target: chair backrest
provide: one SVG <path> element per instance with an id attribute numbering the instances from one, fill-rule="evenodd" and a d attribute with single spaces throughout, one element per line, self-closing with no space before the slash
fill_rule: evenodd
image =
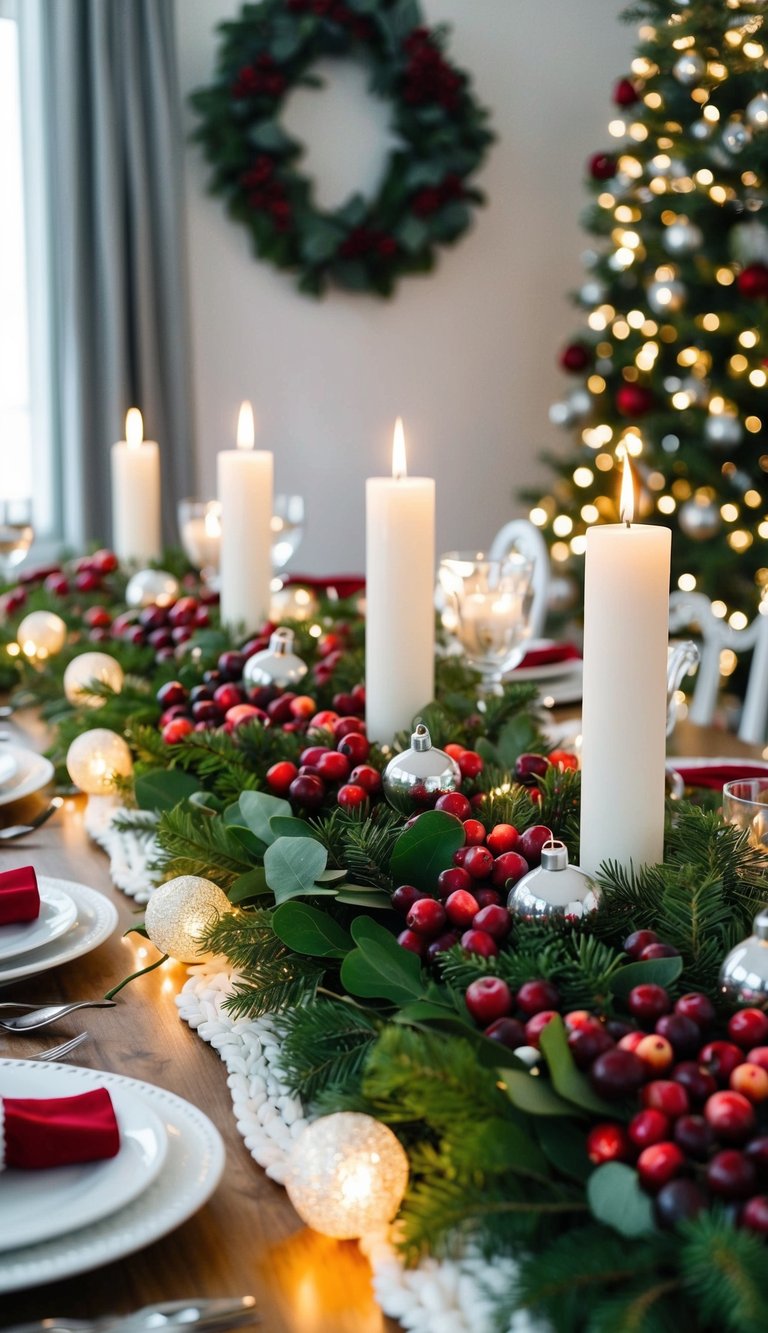
<path id="1" fill-rule="evenodd" d="M 510 520 L 501 528 L 494 538 L 489 549 L 490 556 L 499 560 L 513 548 L 519 551 L 533 563 L 532 589 L 532 603 L 530 620 L 531 638 L 541 638 L 547 613 L 550 573 L 549 555 L 546 543 L 539 529 L 526 519 Z"/>
<path id="2" fill-rule="evenodd" d="M 760 744 L 765 740 L 768 718 L 768 615 L 758 613 L 750 624 L 742 629 L 735 629 L 723 618 L 715 615 L 709 598 L 703 593 L 674 591 L 670 596 L 670 629 L 674 631 L 695 626 L 701 637 L 701 658 L 689 714 L 691 721 L 701 725 L 710 725 L 714 715 L 720 684 L 720 655 L 724 648 L 738 654 L 753 651 L 747 688 L 738 730 L 739 737 L 749 743 Z M 768 612 L 768 603 L 763 604 Z"/>

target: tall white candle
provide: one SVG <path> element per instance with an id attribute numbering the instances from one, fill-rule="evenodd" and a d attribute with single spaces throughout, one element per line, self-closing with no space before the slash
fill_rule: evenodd
<path id="1" fill-rule="evenodd" d="M 218 496 L 221 506 L 220 593 L 222 622 L 231 627 L 242 627 L 247 633 L 258 629 L 268 617 L 270 604 L 271 562 L 271 524 L 273 500 L 273 456 L 271 452 L 255 450 L 253 413 L 249 402 L 243 402 L 239 413 L 236 449 L 218 453 Z"/>
<path id="2" fill-rule="evenodd" d="M 158 443 L 143 439 L 143 424 L 141 412 L 132 407 L 126 415 L 126 439 L 113 444 L 111 451 L 111 482 L 113 547 L 120 560 L 143 564 L 162 555 L 160 507 L 160 463 Z"/>
<path id="3" fill-rule="evenodd" d="M 580 865 L 589 873 L 595 873 L 601 862 L 612 860 L 625 867 L 656 863 L 662 859 L 665 797 L 666 683 L 671 532 L 663 527 L 632 524 L 633 502 L 631 474 L 625 457 L 620 524 L 592 526 L 588 531 L 585 574 Z"/>
<path id="4" fill-rule="evenodd" d="M 399 418 L 394 429 L 392 478 L 369 478 L 366 483 L 366 719 L 369 739 L 389 744 L 397 731 L 410 728 L 415 715 L 434 695 L 435 480 L 407 476 L 402 423 Z"/>

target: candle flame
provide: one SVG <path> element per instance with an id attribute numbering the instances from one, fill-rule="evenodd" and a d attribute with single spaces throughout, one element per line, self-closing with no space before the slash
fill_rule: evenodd
<path id="1" fill-rule="evenodd" d="M 131 407 L 126 414 L 125 431 L 125 436 L 128 446 L 134 448 L 138 447 L 142 444 L 143 438 L 143 421 L 141 412 L 138 408 Z"/>
<path id="2" fill-rule="evenodd" d="M 404 434 L 402 418 L 398 417 L 394 426 L 392 461 L 392 474 L 395 479 L 405 478 L 407 474 L 407 467 Z"/>
<path id="3" fill-rule="evenodd" d="M 628 452 L 624 451 L 623 468 L 620 498 L 620 522 L 630 525 L 634 518 L 634 487 Z"/>
<path id="4" fill-rule="evenodd" d="M 238 450 L 254 449 L 255 430 L 252 406 L 249 400 L 244 400 L 241 404 L 239 411 L 236 441 Z"/>
<path id="5" fill-rule="evenodd" d="M 207 536 L 212 537 L 219 537 L 221 534 L 221 509 L 219 504 L 213 502 L 207 507 L 204 518 L 204 529 Z"/>

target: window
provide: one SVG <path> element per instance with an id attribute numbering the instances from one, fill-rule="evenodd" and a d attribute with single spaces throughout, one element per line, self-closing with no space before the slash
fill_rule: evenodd
<path id="1" fill-rule="evenodd" d="M 3 205 L 0 209 L 0 457 L 0 494 L 4 498 L 19 498 L 32 494 L 31 408 L 26 248 L 18 27 L 8 3 L 0 3 L 0 189 Z"/>

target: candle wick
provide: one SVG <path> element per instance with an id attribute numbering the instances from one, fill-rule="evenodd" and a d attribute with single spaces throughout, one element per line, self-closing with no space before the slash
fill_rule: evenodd
<path id="1" fill-rule="evenodd" d="M 631 524 L 629 518 L 625 518 L 625 525 L 628 530 L 631 526 Z"/>

